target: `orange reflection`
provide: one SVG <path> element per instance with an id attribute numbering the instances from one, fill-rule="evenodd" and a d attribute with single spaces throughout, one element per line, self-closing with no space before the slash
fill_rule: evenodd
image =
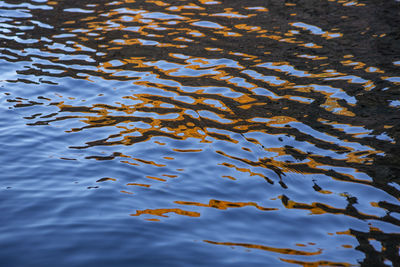
<path id="1" fill-rule="evenodd" d="M 317 261 L 313 262 L 305 261 L 294 260 L 284 259 L 279 259 L 281 260 L 284 262 L 285 262 L 302 266 L 307 267 L 329 266 L 339 267 L 343 267 L 358 266 L 352 264 L 341 262 L 323 261 Z"/>
<path id="2" fill-rule="evenodd" d="M 185 205 L 190 205 L 204 207 L 209 207 L 218 209 L 225 210 L 229 208 L 239 208 L 247 206 L 253 206 L 260 210 L 265 211 L 279 210 L 275 208 L 268 208 L 262 207 L 257 204 L 253 202 L 234 202 L 226 201 L 211 199 L 208 204 L 204 204 L 196 202 L 184 201 L 175 201 L 173 202 L 178 204 Z"/>
<path id="3" fill-rule="evenodd" d="M 145 214 L 158 216 L 163 217 L 167 217 L 169 216 L 163 214 L 170 213 L 174 213 L 178 215 L 180 215 L 192 217 L 200 217 L 200 213 L 191 211 L 187 211 L 177 208 L 173 208 L 169 209 L 151 209 L 141 210 L 137 210 L 135 214 L 131 214 L 131 216 L 138 216 L 143 215 Z"/>
<path id="4" fill-rule="evenodd" d="M 217 242 L 208 240 L 204 240 L 204 242 L 217 245 L 234 246 L 247 247 L 245 248 L 258 249 L 282 254 L 291 255 L 296 255 L 309 256 L 320 255 L 323 251 L 319 249 L 318 251 L 314 252 L 310 252 L 298 250 L 287 248 L 281 249 L 283 248 L 278 248 L 261 245 L 243 243 L 223 242 Z"/>

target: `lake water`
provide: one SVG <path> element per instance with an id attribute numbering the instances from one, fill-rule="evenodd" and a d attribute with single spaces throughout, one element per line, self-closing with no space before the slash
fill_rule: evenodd
<path id="1" fill-rule="evenodd" d="M 363 0 L 273 0 L 269 1 L 205 0 L 190 1 L 132 0 L 111 1 L 99 0 L 64 1 L 58 0 L 2 0 L 0 7 L 0 266 L 361 266 L 399 266 L 400 224 L 400 34 L 400 2 Z"/>

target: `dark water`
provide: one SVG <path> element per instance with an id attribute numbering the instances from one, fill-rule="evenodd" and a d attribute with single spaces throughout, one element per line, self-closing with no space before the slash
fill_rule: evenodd
<path id="1" fill-rule="evenodd" d="M 400 224 L 400 153 L 399 149 L 400 95 L 400 3 L 394 0 L 380 1 L 323 0 L 219 1 L 213 0 L 181 1 L 23 0 L 0 0 L 0 266 L 360 266 L 399 266 Z"/>

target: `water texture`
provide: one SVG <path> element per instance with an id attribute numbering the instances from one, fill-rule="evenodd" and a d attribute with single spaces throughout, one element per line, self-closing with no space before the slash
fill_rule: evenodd
<path id="1" fill-rule="evenodd" d="M 206 0 L 188 1 L 126 0 L 122 1 L 78 0 L 3 0 L 0 6 L 0 266 L 399 266 L 400 227 L 400 131 L 400 1 L 312 0 L 228 1 Z"/>

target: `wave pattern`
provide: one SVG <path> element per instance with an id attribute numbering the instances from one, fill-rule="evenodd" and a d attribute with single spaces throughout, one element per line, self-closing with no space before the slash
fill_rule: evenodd
<path id="1" fill-rule="evenodd" d="M 395 1 L 380 3 L 373 1 L 154 1 L 24 1 L 0 1 L 0 61 L 4 114 L 23 122 L 17 132 L 26 131 L 32 125 L 43 143 L 58 144 L 53 152 L 63 170 L 71 167 L 81 171 L 94 168 L 89 176 L 77 178 L 89 189 L 116 191 L 131 206 L 125 210 L 129 218 L 154 222 L 151 227 L 173 224 L 188 234 L 195 229 L 178 224 L 192 217 L 207 228 L 188 238 L 201 240 L 210 252 L 219 245 L 239 248 L 235 250 L 222 250 L 227 264 L 229 256 L 242 261 L 247 256 L 240 248 L 261 251 L 253 254 L 255 262 L 270 258 L 280 264 L 311 266 L 351 266 L 355 264 L 370 266 L 389 266 L 399 261 L 400 192 L 399 123 L 400 50 L 397 32 L 399 4 Z M 40 146 L 31 148 L 33 154 L 51 148 Z M 22 166 L 15 162 L 7 169 L 10 173 Z M 3 180 L 14 187 L 13 182 Z"/>

